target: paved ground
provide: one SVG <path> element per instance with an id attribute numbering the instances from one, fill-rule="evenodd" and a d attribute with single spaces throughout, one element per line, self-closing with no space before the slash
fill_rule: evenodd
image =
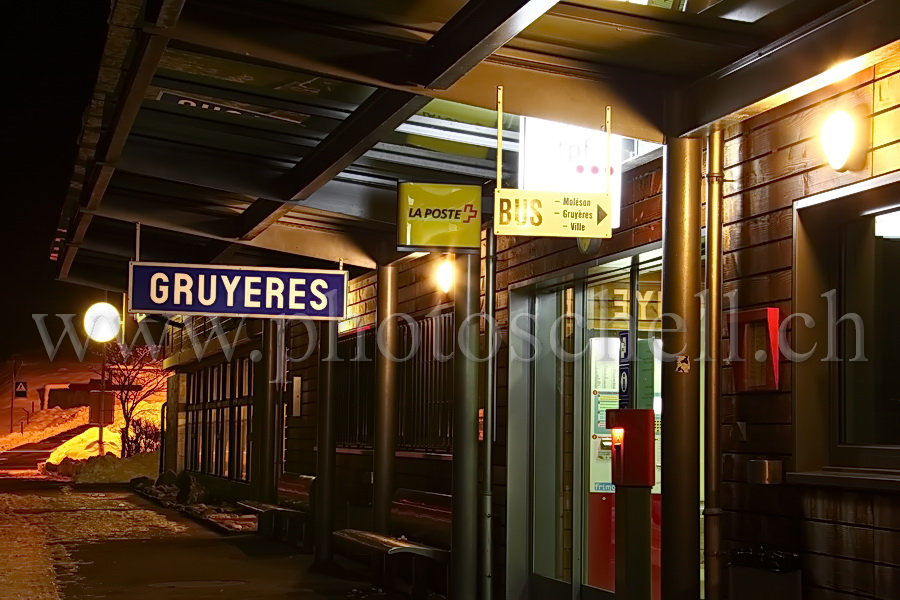
<path id="1" fill-rule="evenodd" d="M 370 589 L 365 583 L 312 573 L 311 558 L 290 547 L 253 536 L 222 537 L 172 511 L 161 509 L 121 488 L 72 489 L 58 482 L 26 480 L 0 476 L 0 600 L 84 600 L 100 598 L 139 600 L 191 599 L 254 600 L 330 600 L 371 597 L 376 594 L 353 591 Z"/>
<path id="2" fill-rule="evenodd" d="M 32 470 L 37 468 L 37 464 L 47 460 L 54 449 L 70 439 L 82 433 L 92 426 L 85 425 L 70 430 L 37 443 L 26 444 L 6 451 L 0 451 L 0 470 Z"/>

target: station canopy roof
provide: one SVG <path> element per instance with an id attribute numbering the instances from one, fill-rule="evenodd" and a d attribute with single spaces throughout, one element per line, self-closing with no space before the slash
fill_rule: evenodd
<path id="1" fill-rule="evenodd" d="M 895 40 L 899 13 L 896 0 L 862 2 L 767 0 L 642 1 L 450 0 L 118 0 L 111 11 L 109 33 L 51 257 L 59 263 L 59 278 L 111 290 L 125 289 L 128 261 L 134 256 L 135 222 L 141 223 L 141 260 L 333 268 L 341 258 L 355 274 L 398 257 L 395 251 L 396 189 L 398 180 L 482 185 L 488 196 L 494 186 L 496 145 L 495 86 L 504 85 L 507 116 L 504 120 L 505 177 L 515 178 L 519 114 L 601 129 L 605 105 L 613 106 L 613 132 L 660 143 L 665 136 L 695 132 L 824 70 L 839 60 L 864 54 Z"/>

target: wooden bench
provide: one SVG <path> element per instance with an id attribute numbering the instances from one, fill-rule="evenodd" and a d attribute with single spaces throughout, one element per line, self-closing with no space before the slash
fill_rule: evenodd
<path id="1" fill-rule="evenodd" d="M 451 496 L 406 489 L 398 489 L 393 496 L 391 508 L 388 535 L 355 529 L 336 530 L 333 534 L 338 549 L 349 555 L 365 554 L 376 559 L 376 570 L 384 586 L 388 588 L 392 580 L 389 569 L 392 565 L 391 557 L 410 556 L 412 561 L 412 593 L 414 598 L 425 598 L 427 582 L 434 579 L 431 575 L 432 568 L 436 566 L 443 568 L 449 563 L 451 530 Z M 446 568 L 443 575 L 446 582 Z"/>
<path id="2" fill-rule="evenodd" d="M 315 476 L 285 473 L 279 478 L 277 490 L 277 505 L 248 500 L 238 502 L 238 506 L 258 515 L 258 533 L 288 542 L 298 540 L 305 551 L 311 551 L 312 542 L 311 527 L 315 502 Z"/>

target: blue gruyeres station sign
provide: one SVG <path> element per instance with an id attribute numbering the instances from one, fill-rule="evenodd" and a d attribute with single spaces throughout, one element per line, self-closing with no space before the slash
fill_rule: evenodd
<path id="1" fill-rule="evenodd" d="M 346 271 L 245 267 L 139 262 L 131 262 L 129 272 L 129 311 L 138 313 L 198 315 L 228 317 L 269 317 L 301 319 L 338 320 L 346 318 L 346 307 L 348 275 Z"/>

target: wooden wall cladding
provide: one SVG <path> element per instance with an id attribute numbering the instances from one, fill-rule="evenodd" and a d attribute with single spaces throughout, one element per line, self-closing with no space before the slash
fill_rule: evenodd
<path id="1" fill-rule="evenodd" d="M 347 310 L 348 319 L 339 322 L 339 334 L 375 325 L 376 299 L 377 292 L 376 279 L 376 274 L 372 272 L 352 280 L 348 283 Z"/>
<path id="2" fill-rule="evenodd" d="M 755 117 L 726 130 L 724 221 L 724 292 L 732 294 L 735 304 L 724 301 L 728 308 L 779 306 L 785 316 L 792 313 L 793 203 L 810 195 L 844 186 L 900 169 L 900 56 L 811 95 Z M 787 471 L 793 463 L 793 386 L 790 365 L 783 362 L 780 394 L 738 396 L 731 393 L 728 373 L 723 377 L 722 472 L 727 543 L 733 547 L 760 542 L 793 546 L 802 552 L 806 597 L 822 600 L 848 600 L 852 598 L 896 598 L 900 585 L 897 560 L 900 555 L 900 497 L 824 490 L 801 490 L 787 486 L 754 486 L 746 484 L 746 463 L 756 457 L 782 460 Z M 834 110 L 862 105 L 871 122 L 872 141 L 866 166 L 862 171 L 839 173 L 828 167 L 817 140 L 822 121 Z M 768 538 L 771 518 L 786 518 L 796 524 L 787 528 L 792 535 Z M 722 343 L 728 340 L 727 322 Z M 876 523 L 876 505 L 882 520 Z"/>

